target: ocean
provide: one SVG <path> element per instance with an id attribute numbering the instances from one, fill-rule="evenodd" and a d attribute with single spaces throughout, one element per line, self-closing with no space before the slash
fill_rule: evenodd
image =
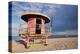
<path id="1" fill-rule="evenodd" d="M 55 38 L 63 38 L 74 37 L 78 37 L 78 35 L 52 35 L 47 37 L 50 39 Z M 9 40 L 18 40 L 22 37 L 19 36 L 8 36 Z"/>

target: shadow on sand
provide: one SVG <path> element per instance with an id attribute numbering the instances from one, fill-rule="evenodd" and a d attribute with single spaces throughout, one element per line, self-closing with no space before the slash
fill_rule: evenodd
<path id="1" fill-rule="evenodd" d="M 27 42 L 25 42 L 21 40 L 15 40 L 17 44 L 18 43 L 24 45 L 24 46 L 27 50 L 29 47 L 28 45 L 27 47 Z"/>

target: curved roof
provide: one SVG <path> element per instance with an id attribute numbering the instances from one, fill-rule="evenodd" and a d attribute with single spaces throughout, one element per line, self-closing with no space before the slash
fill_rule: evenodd
<path id="1" fill-rule="evenodd" d="M 27 13 L 23 13 L 21 17 L 21 19 L 22 19 L 27 22 L 28 22 L 28 19 L 31 18 L 41 18 L 45 20 L 45 24 L 46 23 L 50 22 L 50 18 L 46 15 L 38 12 L 25 12 Z"/>

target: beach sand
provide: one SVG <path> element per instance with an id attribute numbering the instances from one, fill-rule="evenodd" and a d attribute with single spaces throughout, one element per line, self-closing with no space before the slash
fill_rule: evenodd
<path id="1" fill-rule="evenodd" d="M 58 38 L 48 39 L 47 42 L 48 40 L 48 45 L 46 46 L 39 44 L 41 45 L 37 44 L 39 45 L 31 45 L 31 47 L 27 49 L 21 44 L 18 43 L 14 40 L 12 40 L 12 51 L 13 53 L 18 52 L 27 52 L 40 51 L 49 51 L 56 50 L 60 50 L 73 49 L 77 49 L 78 47 L 78 38 L 76 37 L 72 37 L 70 38 Z"/>

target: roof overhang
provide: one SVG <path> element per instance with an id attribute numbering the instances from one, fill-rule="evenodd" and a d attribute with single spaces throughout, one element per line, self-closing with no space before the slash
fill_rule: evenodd
<path id="1" fill-rule="evenodd" d="M 46 15 L 38 12 L 25 12 L 27 13 L 23 13 L 21 17 L 21 19 L 22 19 L 27 22 L 28 22 L 28 19 L 31 18 L 41 18 L 45 20 L 45 24 L 46 23 L 50 22 L 50 18 Z"/>

